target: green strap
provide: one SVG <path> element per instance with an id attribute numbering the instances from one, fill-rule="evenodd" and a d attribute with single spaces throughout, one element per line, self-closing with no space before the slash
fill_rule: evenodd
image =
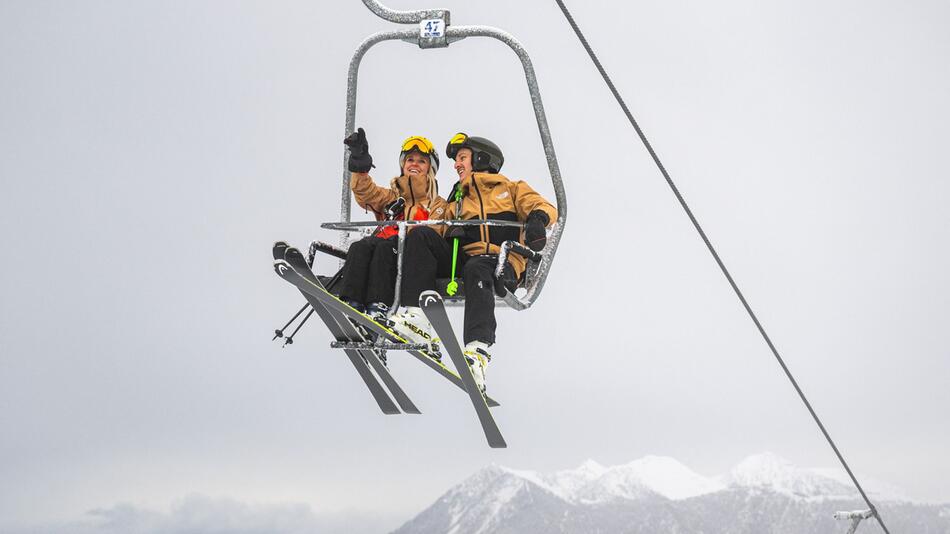
<path id="1" fill-rule="evenodd" d="M 457 258 L 458 246 L 458 238 L 454 238 L 452 263 L 451 280 L 447 286 L 446 293 L 450 296 L 454 296 L 457 291 L 458 287 L 458 283 L 455 279 L 456 271 Z"/>
<path id="2" fill-rule="evenodd" d="M 451 274 L 451 280 L 447 286 L 446 293 L 450 296 L 454 296 L 458 289 L 458 283 L 456 280 L 456 272 L 458 249 L 459 238 L 453 238 L 453 252 Z M 458 187 L 455 193 L 455 200 L 457 204 L 456 213 L 456 220 L 461 219 L 461 207 L 462 187 Z"/>

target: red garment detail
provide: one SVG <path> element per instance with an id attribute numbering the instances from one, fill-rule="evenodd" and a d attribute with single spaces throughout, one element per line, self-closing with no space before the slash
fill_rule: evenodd
<path id="1" fill-rule="evenodd" d="M 375 238 L 376 237 L 383 239 L 388 239 L 398 234 L 397 226 L 384 226 L 380 231 L 375 234 Z"/>
<path id="2" fill-rule="evenodd" d="M 392 237 L 398 235 L 398 226 L 383 226 L 374 236 L 384 239 L 387 239 Z M 429 220 L 429 212 L 421 206 L 417 206 L 413 214 L 412 220 Z M 403 214 L 399 214 L 395 220 L 403 220 L 404 218 Z"/>

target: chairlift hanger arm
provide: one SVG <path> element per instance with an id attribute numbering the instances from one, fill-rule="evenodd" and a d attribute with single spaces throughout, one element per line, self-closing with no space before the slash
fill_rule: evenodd
<path id="1" fill-rule="evenodd" d="M 454 42 L 470 37 L 489 37 L 501 41 L 510 47 L 521 61 L 527 84 L 553 185 L 558 212 L 557 227 L 563 227 L 566 222 L 567 208 L 566 196 L 537 81 L 530 57 L 519 41 L 503 30 L 486 26 L 454 26 L 446 29 L 446 35 L 449 42 Z M 414 30 L 397 30 L 376 33 L 366 38 L 356 49 L 349 65 L 347 92 L 346 117 L 344 136 L 356 130 L 355 122 L 359 68 L 363 58 L 370 48 L 383 41 L 401 40 L 413 43 L 419 40 L 419 32 Z M 342 162 L 343 174 L 341 214 L 341 221 L 349 221 L 351 216 L 350 199 L 350 172 L 346 169 L 347 154 L 344 148 Z"/>
<path id="2" fill-rule="evenodd" d="M 415 24 L 427 19 L 438 18 L 444 18 L 448 24 L 449 11 L 444 9 L 408 11 L 400 11 L 391 9 L 383 5 L 378 0 L 363 0 L 363 3 L 375 14 L 381 18 L 394 23 L 403 24 Z"/>
<path id="3" fill-rule="evenodd" d="M 364 4 L 375 14 L 388 21 L 403 24 L 420 24 L 418 29 L 381 32 L 368 37 L 359 45 L 352 58 L 349 67 L 347 89 L 346 118 L 344 136 L 356 130 L 356 103 L 359 69 L 363 57 L 370 48 L 381 41 L 400 40 L 418 45 L 422 49 L 445 47 L 454 42 L 474 36 L 495 38 L 508 45 L 521 61 L 554 189 L 558 213 L 537 269 L 528 279 L 523 297 L 518 297 L 511 293 L 505 297 L 505 302 L 514 309 L 523 310 L 531 306 L 543 287 L 558 247 L 566 223 L 567 207 L 566 196 L 535 73 L 530 58 L 522 45 L 511 35 L 499 29 L 487 26 L 449 26 L 449 12 L 445 10 L 399 11 L 386 8 L 377 0 L 363 0 Z M 343 150 L 343 174 L 341 196 L 341 222 L 346 223 L 351 221 L 350 176 L 346 163 L 347 155 Z M 429 28 L 430 21 L 437 30 L 433 34 Z M 345 233 L 341 238 L 341 243 L 346 243 Z"/>

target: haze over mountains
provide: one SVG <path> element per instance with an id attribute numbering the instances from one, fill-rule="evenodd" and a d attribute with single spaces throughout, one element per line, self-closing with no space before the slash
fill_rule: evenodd
<path id="1" fill-rule="evenodd" d="M 604 467 L 589 459 L 575 469 L 546 474 L 491 465 L 454 487 L 425 510 L 396 530 L 394 534 L 444 534 L 559 533 L 565 534 L 624 533 L 823 534 L 846 533 L 851 523 L 833 519 L 834 512 L 868 508 L 843 471 L 800 468 L 773 454 L 767 453 L 748 457 L 722 476 L 702 477 L 671 457 L 648 456 L 623 465 Z M 913 503 L 897 489 L 873 480 L 860 480 L 891 532 L 950 534 L 950 505 Z M 884 532 L 874 518 L 861 523 L 858 533 Z"/>

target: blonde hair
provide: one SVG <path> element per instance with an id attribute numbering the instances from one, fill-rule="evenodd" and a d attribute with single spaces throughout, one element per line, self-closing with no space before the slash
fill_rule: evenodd
<path id="1" fill-rule="evenodd" d="M 438 183 L 436 177 L 436 171 L 432 163 L 431 157 L 429 155 L 423 154 L 427 159 L 429 163 L 429 167 L 427 173 L 427 195 L 429 199 L 426 207 L 427 211 L 438 194 Z M 404 166 L 407 153 L 401 153 L 399 159 L 400 176 L 394 177 L 390 182 L 390 187 L 398 195 L 399 193 L 397 185 L 397 181 L 399 177 L 404 175 Z"/>

